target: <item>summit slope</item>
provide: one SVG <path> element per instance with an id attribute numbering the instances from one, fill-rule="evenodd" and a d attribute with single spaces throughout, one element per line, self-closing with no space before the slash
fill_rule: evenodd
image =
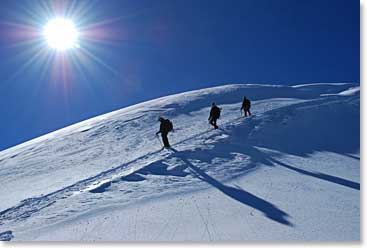
<path id="1" fill-rule="evenodd" d="M 12 230 L 13 240 L 188 240 L 192 241 L 217 240 L 359 240 L 359 192 L 360 106 L 359 87 L 349 83 L 335 84 L 313 84 L 293 86 L 261 85 L 247 84 L 227 85 L 177 94 L 138 104 L 84 121 L 0 152 L 0 177 L 2 184 L 0 191 L 0 233 Z M 174 149 L 160 151 L 161 145 L 154 135 L 158 128 L 157 118 L 162 115 L 173 121 L 175 131 L 168 136 Z M 219 123 L 220 129 L 212 130 L 207 122 L 210 104 L 214 101 L 223 109 Z M 251 99 L 253 116 L 246 118 L 240 116 L 241 101 L 244 95 Z"/>

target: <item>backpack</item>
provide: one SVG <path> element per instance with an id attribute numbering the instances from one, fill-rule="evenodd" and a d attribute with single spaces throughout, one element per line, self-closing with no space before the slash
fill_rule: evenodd
<path id="1" fill-rule="evenodd" d="M 246 109 L 249 109 L 251 107 L 251 103 L 249 99 L 245 99 L 243 103 L 243 107 Z"/>
<path id="2" fill-rule="evenodd" d="M 168 130 L 168 132 L 174 131 L 173 130 L 173 123 L 169 120 L 167 118 L 166 122 Z"/>
<path id="3" fill-rule="evenodd" d="M 220 118 L 221 110 L 219 107 L 215 106 L 213 110 L 213 113 L 214 117 L 219 118 Z"/>

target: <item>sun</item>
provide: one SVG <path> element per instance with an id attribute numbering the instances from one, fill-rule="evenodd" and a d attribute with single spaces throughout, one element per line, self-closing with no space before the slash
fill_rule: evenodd
<path id="1" fill-rule="evenodd" d="M 49 21 L 45 26 L 43 30 L 43 34 L 47 42 L 50 47 L 60 51 L 64 51 L 68 49 L 78 47 L 78 32 L 72 20 L 61 18 L 56 18 Z"/>

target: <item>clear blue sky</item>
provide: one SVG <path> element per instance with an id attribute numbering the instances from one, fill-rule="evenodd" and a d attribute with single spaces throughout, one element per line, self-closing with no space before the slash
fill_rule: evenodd
<path id="1" fill-rule="evenodd" d="M 314 82 L 359 82 L 359 36 L 360 2 L 354 0 L 164 0 L 38 1 L 12 1 L 2 0 L 0 11 L 0 67 L 0 150 L 4 149 L 77 122 L 139 102 L 182 91 L 231 83 L 261 83 L 290 84 Z M 78 59 L 71 59 L 71 55 L 64 56 L 68 66 L 54 65 L 44 55 L 53 51 L 40 40 L 34 40 L 34 30 L 40 30 L 53 15 L 67 15 L 71 13 L 78 28 L 88 27 L 95 41 L 80 36 L 80 49 L 72 52 Z M 31 60 L 35 54 L 42 50 L 43 55 Z M 83 50 L 87 55 L 81 55 Z"/>

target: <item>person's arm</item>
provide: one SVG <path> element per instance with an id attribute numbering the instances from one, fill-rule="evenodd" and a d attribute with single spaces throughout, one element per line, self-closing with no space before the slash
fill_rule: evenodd
<path id="1" fill-rule="evenodd" d="M 210 111 L 210 114 L 208 120 L 210 120 L 210 119 L 214 114 L 214 107 L 212 107 Z"/>
<path id="2" fill-rule="evenodd" d="M 162 132 L 162 125 L 161 123 L 159 131 L 155 133 L 157 134 L 155 135 L 157 135 Z"/>

